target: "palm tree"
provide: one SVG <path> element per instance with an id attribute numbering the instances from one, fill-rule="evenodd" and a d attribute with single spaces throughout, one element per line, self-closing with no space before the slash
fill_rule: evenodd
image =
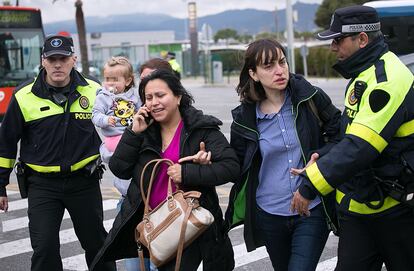
<path id="1" fill-rule="evenodd" d="M 81 0 L 76 0 L 75 4 L 76 10 L 76 21 L 78 33 L 80 50 L 81 52 L 81 58 L 82 70 L 84 74 L 89 75 L 88 51 L 87 48 L 86 32 L 84 16 L 82 6 L 83 4 Z"/>
<path id="2" fill-rule="evenodd" d="M 84 74 L 89 75 L 89 71 L 88 52 L 87 47 L 86 32 L 84 15 L 82 7 L 83 3 L 82 0 L 76 0 L 75 3 L 76 12 L 75 15 L 78 34 L 81 57 L 82 70 Z M 59 0 L 53 0 L 52 4 L 53 3 L 54 3 Z"/>

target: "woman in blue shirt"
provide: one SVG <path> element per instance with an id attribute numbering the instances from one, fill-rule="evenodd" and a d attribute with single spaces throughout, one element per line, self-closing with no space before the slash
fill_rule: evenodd
<path id="1" fill-rule="evenodd" d="M 296 175 L 293 169 L 303 168 L 310 159 L 314 160 L 321 156 L 335 143 L 339 128 L 340 111 L 332 104 L 330 98 L 320 89 L 313 86 L 301 76 L 290 73 L 284 49 L 279 42 L 268 39 L 261 39 L 250 44 L 245 54 L 245 61 L 237 88 L 242 103 L 232 111 L 233 121 L 231 128 L 231 145 L 236 150 L 242 166 L 242 177 L 233 187 L 230 196 L 231 201 L 226 216 L 229 228 L 244 223 L 244 234 L 247 250 L 251 251 L 260 246 L 265 245 L 275 270 L 303 271 L 315 270 L 329 233 L 328 225 L 332 225 L 326 213 L 333 211 L 334 205 L 323 202 L 321 198 L 313 201 L 309 212 L 302 216 L 290 210 L 291 201 L 302 180 L 301 175 Z"/>

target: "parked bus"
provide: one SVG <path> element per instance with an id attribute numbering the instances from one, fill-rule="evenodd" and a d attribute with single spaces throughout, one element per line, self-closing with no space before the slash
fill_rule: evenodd
<path id="1" fill-rule="evenodd" d="M 42 25 L 41 14 L 40 9 L 31 8 L 8 6 L 0 6 L 0 120 L 4 115 L 14 89 L 17 85 L 24 81 L 34 77 L 41 62 L 41 50 L 44 40 L 44 33 Z"/>
<path id="2" fill-rule="evenodd" d="M 379 14 L 381 25 L 381 29 L 385 37 L 391 51 L 392 51 L 398 55 L 403 55 L 411 53 L 414 53 L 414 0 L 398 0 L 396 1 L 374 1 L 365 3 L 364 5 L 370 6 L 375 8 Z"/>

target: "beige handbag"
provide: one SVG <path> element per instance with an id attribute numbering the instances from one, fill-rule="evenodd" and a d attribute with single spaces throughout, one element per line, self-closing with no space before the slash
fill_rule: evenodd
<path id="1" fill-rule="evenodd" d="M 185 192 L 178 190 L 172 193 L 172 181 L 169 177 L 168 186 L 167 198 L 154 209 L 150 211 L 149 200 L 154 179 L 156 175 L 158 166 L 162 163 L 173 165 L 172 161 L 168 159 L 156 159 L 147 163 L 143 169 L 141 175 L 140 186 L 142 199 L 145 204 L 143 219 L 136 228 L 135 233 L 135 238 L 138 245 L 138 249 L 141 265 L 141 270 L 145 270 L 143 254 L 141 244 L 145 246 L 149 251 L 150 255 L 150 260 L 158 267 L 168 262 L 176 257 L 176 263 L 175 270 L 178 271 L 180 267 L 182 253 L 183 249 L 187 246 L 202 233 L 214 222 L 214 218 L 210 211 L 200 206 L 198 200 L 202 194 L 197 191 L 191 191 Z M 145 196 L 143 185 L 144 173 L 149 165 L 155 163 L 150 179 L 147 196 Z"/>

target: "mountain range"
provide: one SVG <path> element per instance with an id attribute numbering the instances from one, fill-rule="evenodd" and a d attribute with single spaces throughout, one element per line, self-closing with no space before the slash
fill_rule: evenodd
<path id="1" fill-rule="evenodd" d="M 88 33 L 97 32 L 118 32 L 141 31 L 174 30 L 177 41 L 186 37 L 186 32 L 187 19 L 182 19 L 163 14 L 154 14 L 134 13 L 136 14 L 118 15 L 110 15 L 103 17 L 92 16 L 94 17 L 85 16 L 86 26 Z M 243 10 L 229 10 L 212 15 L 205 16 L 197 18 L 198 30 L 205 23 L 210 25 L 214 33 L 221 29 L 228 28 L 237 30 L 239 34 L 256 34 L 262 32 L 280 32 L 285 30 L 286 26 L 286 21 L 285 10 L 277 10 L 275 15 L 275 11 L 269 11 L 253 9 L 245 9 Z M 313 32 L 318 28 L 314 23 L 314 17 L 319 5 L 296 2 L 293 6 L 294 13 L 297 13 L 297 19 L 294 23 L 294 30 L 298 32 Z M 68 20 L 44 24 L 46 34 L 55 33 L 62 31 L 73 33 L 77 32 L 75 20 Z"/>

